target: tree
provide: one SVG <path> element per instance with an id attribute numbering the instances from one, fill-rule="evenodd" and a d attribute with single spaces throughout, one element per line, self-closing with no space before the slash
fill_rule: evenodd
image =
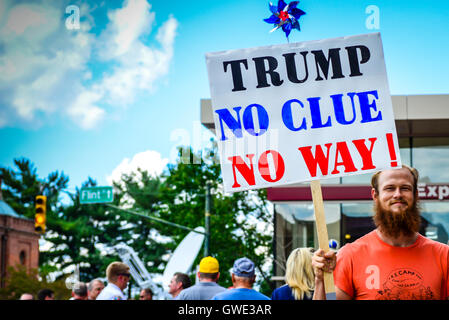
<path id="1" fill-rule="evenodd" d="M 59 217 L 64 223 L 64 228 L 55 229 L 55 236 L 50 239 L 53 244 L 53 249 L 45 253 L 53 264 L 54 272 L 74 265 L 78 266 L 80 280 L 86 282 L 98 277 L 104 277 L 107 266 L 112 262 L 121 260 L 113 248 L 116 244 L 123 243 L 129 245 L 142 257 L 147 257 L 149 271 L 160 272 L 159 268 L 152 268 L 153 265 L 158 265 L 163 262 L 162 258 L 166 251 L 163 244 L 154 239 L 154 232 L 156 232 L 148 222 L 129 214 L 124 213 L 103 204 L 80 204 L 80 189 L 76 188 L 75 193 L 68 193 L 73 203 L 64 207 Z M 152 201 L 157 201 L 159 179 L 149 179 L 146 172 L 142 178 L 143 183 L 142 187 L 145 197 L 139 197 L 139 191 L 131 179 L 138 173 L 134 173 L 130 176 L 121 177 L 127 184 L 128 195 L 122 191 L 122 182 L 115 185 L 113 205 L 117 206 L 131 200 L 129 194 L 133 195 L 133 201 L 138 201 L 147 207 L 153 209 Z M 96 186 L 97 182 L 90 177 L 82 186 L 82 188 Z"/>
<path id="2" fill-rule="evenodd" d="M 172 239 L 161 235 L 159 230 L 164 226 L 161 223 L 120 212 L 120 218 L 127 221 L 126 228 L 122 231 L 127 233 L 128 237 L 127 241 L 122 241 L 134 249 L 150 273 L 162 273 L 165 267 L 165 261 L 163 258 L 166 253 L 168 248 L 173 248 Z M 160 178 L 151 176 L 148 172 L 138 169 L 138 171 L 122 176 L 120 182 L 114 182 L 115 190 L 122 206 L 136 211 L 156 217 L 160 217 L 159 212 L 162 205 L 160 198 L 160 192 L 162 183 Z"/>
<path id="3" fill-rule="evenodd" d="M 17 170 L 9 168 L 0 168 L 0 176 L 5 187 L 2 191 L 5 201 L 18 213 L 28 218 L 34 219 L 34 203 L 36 195 L 42 194 L 47 196 L 47 213 L 46 232 L 42 237 L 46 242 L 47 250 L 40 250 L 39 259 L 39 269 L 42 274 L 47 275 L 57 273 L 57 279 L 63 277 L 67 267 L 79 266 L 80 280 L 88 281 L 96 277 L 103 277 L 108 263 L 118 259 L 118 256 L 110 255 L 105 257 L 102 251 L 102 244 L 110 245 L 121 239 L 115 235 L 120 234 L 120 225 L 121 221 L 109 216 L 106 208 L 102 205 L 79 205 L 79 188 L 73 193 L 66 191 L 69 178 L 62 172 L 55 171 L 51 173 L 44 179 L 39 178 L 36 167 L 27 159 L 22 158 L 13 160 Z M 63 191 L 73 203 L 68 205 L 63 205 L 61 199 Z M 96 180 L 89 178 L 82 186 L 96 186 Z"/>
<path id="4" fill-rule="evenodd" d="M 134 210 L 150 213 L 153 216 L 193 229 L 198 226 L 203 226 L 205 217 L 205 204 L 206 182 L 210 182 L 212 186 L 212 214 L 210 218 L 211 230 L 210 242 L 211 254 L 219 260 L 221 273 L 220 283 L 226 287 L 232 285 L 228 272 L 231 268 L 235 259 L 245 256 L 253 260 L 257 267 L 258 272 L 262 277 L 259 282 L 265 282 L 264 289 L 267 293 L 273 289 L 272 284 L 269 280 L 270 271 L 264 267 L 272 256 L 272 214 L 267 210 L 265 190 L 249 191 L 229 194 L 225 194 L 221 186 L 222 180 L 216 154 L 216 146 L 205 151 L 203 158 L 201 153 L 194 154 L 191 148 L 181 148 L 178 163 L 168 166 L 168 171 L 160 178 L 151 178 L 146 172 L 122 179 L 124 186 L 114 185 L 134 201 L 129 202 Z M 157 222 L 142 222 L 142 228 L 153 228 L 157 230 L 159 236 L 174 239 L 165 243 L 165 252 L 155 244 L 151 255 L 146 254 L 145 250 L 138 250 L 145 262 L 153 262 L 156 269 L 163 270 L 165 263 L 162 259 L 164 253 L 171 253 L 186 235 L 187 231 Z M 193 265 L 197 265 L 203 256 L 201 252 Z M 181 156 L 188 154 L 188 158 Z M 148 238 L 144 236 L 142 240 Z"/>
<path id="5" fill-rule="evenodd" d="M 69 179 L 63 172 L 60 173 L 57 171 L 50 173 L 46 179 L 39 179 L 36 168 L 28 159 L 21 158 L 19 159 L 14 159 L 14 163 L 17 168 L 17 172 L 9 168 L 0 168 L 0 176 L 6 188 L 2 189 L 4 199 L 17 213 L 34 220 L 34 209 L 35 197 L 38 195 L 45 195 L 47 198 L 47 230 L 52 230 L 65 227 L 63 221 L 61 221 L 59 213 L 62 208 L 60 201 L 61 193 L 66 189 Z M 39 260 L 40 265 L 44 265 L 48 263 L 48 258 L 44 255 L 40 255 Z M 43 238 L 47 238 L 47 233 Z"/>
<path id="6" fill-rule="evenodd" d="M 226 287 L 232 285 L 228 272 L 231 268 L 235 259 L 245 256 L 253 260 L 257 267 L 261 286 L 268 294 L 273 288 L 269 277 L 271 270 L 266 268 L 272 257 L 272 214 L 267 210 L 265 190 L 250 191 L 227 194 L 222 190 L 222 180 L 216 154 L 216 145 L 202 153 L 193 153 L 192 148 L 181 148 L 178 162 L 169 166 L 167 171 L 159 177 L 155 177 L 142 170 L 121 177 L 121 181 L 114 182 L 114 205 L 122 207 L 191 228 L 204 225 L 206 182 L 210 182 L 212 187 L 212 206 L 210 244 L 211 254 L 219 260 L 222 277 L 219 282 Z M 47 213 L 47 231 L 43 238 L 50 244 L 50 250 L 42 251 L 40 255 L 40 271 L 45 275 L 54 272 L 60 273 L 58 278 L 63 278 L 69 267 L 78 266 L 81 281 L 88 281 L 97 277 L 104 277 L 107 264 L 120 259 L 111 248 L 118 243 L 124 243 L 132 247 L 143 261 L 150 273 L 162 273 L 172 252 L 189 231 L 158 222 L 141 218 L 115 209 L 103 204 L 80 205 L 80 189 L 76 188 L 74 194 L 66 191 L 68 179 L 63 173 L 53 172 L 45 179 L 40 179 L 37 175 L 36 170 L 28 159 L 15 160 L 17 171 L 2 167 L 0 172 L 6 187 L 4 191 L 5 200 L 18 212 L 30 218 L 34 215 L 34 199 L 37 194 L 46 194 L 48 206 Z M 59 201 L 61 192 L 66 192 L 72 203 L 64 205 Z M 96 180 L 89 178 L 82 187 L 96 186 Z M 202 257 L 202 251 L 194 262 L 196 266 Z"/>
<path id="7" fill-rule="evenodd" d="M 52 261 L 53 271 L 61 271 L 74 265 L 78 266 L 80 280 L 88 282 L 94 278 L 100 277 L 104 277 L 106 268 L 109 263 L 119 258 L 115 255 L 105 255 L 105 250 L 112 246 L 120 240 L 120 229 L 121 219 L 116 219 L 115 215 L 110 215 L 106 207 L 101 204 L 92 204 L 86 205 L 80 204 L 80 189 L 76 188 L 75 193 L 67 193 L 73 203 L 62 208 L 58 217 L 61 223 L 54 226 L 52 236 L 47 238 L 53 245 L 51 250 L 42 253 L 48 261 Z M 82 184 L 82 188 L 96 186 L 97 182 L 89 177 L 87 181 Z M 117 205 L 119 200 L 115 200 Z"/>
<path id="8" fill-rule="evenodd" d="M 46 179 L 39 179 L 36 168 L 28 159 L 22 158 L 13 160 L 18 169 L 16 172 L 9 168 L 0 168 L 0 176 L 3 182 L 6 187 L 3 191 L 4 200 L 17 212 L 29 218 L 34 218 L 34 206 L 35 196 L 41 194 L 46 195 L 48 208 L 47 213 L 48 216 L 47 221 L 50 225 L 55 222 L 55 212 L 57 211 L 60 194 L 67 186 L 69 179 L 63 172 L 60 173 L 57 171 L 50 173 Z"/>
<path id="9" fill-rule="evenodd" d="M 18 300 L 23 293 L 32 293 L 35 299 L 37 299 L 37 293 L 42 289 L 47 288 L 54 291 L 54 296 L 56 300 L 68 300 L 71 295 L 71 290 L 67 289 L 65 282 L 65 277 L 53 282 L 48 282 L 44 273 L 39 275 L 42 280 L 39 280 L 38 274 L 38 270 L 35 269 L 27 270 L 25 266 L 18 265 L 15 267 L 8 267 L 8 275 L 4 288 L 0 288 L 0 300 Z"/>

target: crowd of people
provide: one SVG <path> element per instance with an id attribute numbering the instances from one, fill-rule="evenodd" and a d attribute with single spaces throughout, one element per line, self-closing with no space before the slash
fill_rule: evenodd
<path id="1" fill-rule="evenodd" d="M 232 287 L 224 288 L 217 283 L 220 277 L 219 263 L 216 258 L 210 256 L 203 258 L 200 262 L 197 274 L 199 281 L 193 286 L 189 275 L 177 271 L 173 276 L 168 287 L 168 291 L 173 300 L 271 300 L 268 296 L 264 295 L 253 288 L 256 278 L 254 261 L 245 257 L 235 260 L 231 273 Z M 282 300 L 295 300 L 310 299 L 313 293 L 314 276 L 311 263 L 312 259 L 312 248 L 297 248 L 291 253 L 287 261 L 286 276 L 286 285 L 274 290 L 271 299 Z M 128 265 L 122 262 L 113 262 L 106 269 L 107 283 L 106 287 L 101 279 L 94 279 L 88 283 L 78 282 L 73 287 L 71 300 L 127 300 L 124 291 L 127 287 L 131 276 Z M 54 292 L 49 289 L 41 289 L 37 295 L 37 300 L 54 300 Z M 139 300 L 153 300 L 153 293 L 150 288 L 142 288 L 139 295 Z M 29 293 L 23 293 L 19 300 L 34 300 L 33 295 Z"/>
<path id="2" fill-rule="evenodd" d="M 373 217 L 376 229 L 353 242 L 345 245 L 339 251 L 307 248 L 296 248 L 290 254 L 286 262 L 285 285 L 275 289 L 269 297 L 259 292 L 253 288 L 256 278 L 254 262 L 245 257 L 235 259 L 231 273 L 232 287 L 226 288 L 219 285 L 220 272 L 218 260 L 211 256 L 201 259 L 197 275 L 199 281 L 193 285 L 188 275 L 178 272 L 174 274 L 168 287 L 170 294 L 174 300 L 319 300 L 326 299 L 324 276 L 326 272 L 334 274 L 336 299 L 357 299 L 382 300 L 403 299 L 407 300 L 422 299 L 431 299 L 446 300 L 449 296 L 449 246 L 424 237 L 419 232 L 421 221 L 418 194 L 418 181 L 419 175 L 416 169 L 403 165 L 400 169 L 380 171 L 373 175 L 371 182 L 375 213 Z M 107 267 L 106 274 L 108 283 L 106 287 L 100 279 L 94 279 L 89 284 L 79 283 L 72 291 L 72 300 L 126 300 L 123 290 L 127 287 L 130 277 L 129 267 L 123 262 L 113 262 Z M 44 288 L 37 295 L 38 300 L 50 300 L 54 298 L 53 291 Z M 153 294 L 150 289 L 142 288 L 139 300 L 152 300 Z M 34 299 L 31 294 L 25 292 L 20 299 Z"/>

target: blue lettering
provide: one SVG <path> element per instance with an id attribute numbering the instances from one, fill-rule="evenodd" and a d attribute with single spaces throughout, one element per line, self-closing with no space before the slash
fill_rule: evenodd
<path id="1" fill-rule="evenodd" d="M 311 114 L 312 125 L 311 127 L 312 129 L 317 128 L 329 127 L 332 126 L 330 116 L 327 119 L 326 123 L 324 125 L 321 118 L 320 106 L 319 103 L 320 97 L 314 97 L 312 98 L 308 98 L 307 100 L 309 101 Z"/>
<path id="2" fill-rule="evenodd" d="M 354 102 L 354 97 L 355 93 L 351 92 L 346 94 L 351 98 L 352 106 L 352 110 L 353 116 L 351 120 L 347 121 L 345 117 L 345 113 L 342 100 L 343 94 L 338 94 L 329 96 L 333 99 L 334 110 L 337 122 L 343 125 L 346 125 L 351 124 L 355 121 L 356 117 L 355 107 Z"/>
<path id="3" fill-rule="evenodd" d="M 235 138 L 242 138 L 243 134 L 242 123 L 245 130 L 252 136 L 260 136 L 267 132 L 269 125 L 269 115 L 267 111 L 262 105 L 254 103 L 247 106 L 244 110 L 242 118 L 240 114 L 242 107 L 240 106 L 233 108 L 235 115 L 231 113 L 230 109 L 225 108 L 214 111 L 218 114 L 221 133 L 220 141 L 224 141 L 228 139 L 225 133 L 225 126 L 233 133 Z M 361 119 L 359 123 L 367 123 L 382 120 L 382 113 L 376 104 L 376 100 L 378 100 L 378 94 L 377 90 L 373 90 L 362 92 L 350 92 L 346 94 L 335 94 L 329 96 L 333 105 L 333 112 L 336 122 L 341 125 L 349 125 L 355 122 L 357 115 L 354 97 L 358 95 Z M 323 128 L 332 126 L 332 122 L 331 115 L 322 114 L 320 103 L 321 97 L 311 97 L 307 99 L 310 110 L 310 119 L 308 113 L 304 114 L 305 106 L 301 100 L 297 99 L 291 99 L 285 102 L 282 107 L 281 114 L 283 123 L 287 129 L 295 132 L 308 129 L 308 124 L 311 129 Z M 297 108 L 301 114 L 294 119 L 293 108 Z M 351 102 L 351 108 L 343 103 L 349 103 L 347 98 L 343 101 L 344 95 L 348 96 Z M 329 109 L 325 107 L 325 112 Z"/>
<path id="4" fill-rule="evenodd" d="M 254 136 L 258 136 L 263 134 L 267 131 L 269 124 L 269 119 L 268 114 L 264 107 L 258 104 L 250 104 L 245 110 L 243 114 L 243 122 L 244 126 L 248 133 Z M 259 122 L 259 126 L 260 128 L 259 132 L 255 132 L 254 120 L 251 112 L 252 108 L 256 108 Z"/>
<path id="5" fill-rule="evenodd" d="M 298 131 L 303 129 L 306 130 L 307 128 L 306 120 L 304 117 L 301 124 L 302 125 L 297 128 L 295 127 L 293 122 L 292 107 L 292 103 L 296 103 L 299 104 L 304 110 L 304 106 L 303 104 L 300 100 L 294 99 L 292 99 L 285 102 L 282 109 L 282 117 L 284 124 L 289 130 L 294 131 Z"/>
<path id="6" fill-rule="evenodd" d="M 374 91 L 369 91 L 357 93 L 357 95 L 359 98 L 360 103 L 360 107 L 362 118 L 361 123 L 371 122 L 376 121 L 382 120 L 382 115 L 381 111 L 378 111 L 377 115 L 374 119 L 373 117 L 370 108 L 377 112 L 377 108 L 376 104 L 375 99 L 378 99 L 378 95 L 377 90 L 372 90 Z M 371 102 L 373 103 L 369 103 L 369 95 L 372 95 L 376 98 Z"/>
<path id="7" fill-rule="evenodd" d="M 227 140 L 227 137 L 225 135 L 223 125 L 223 121 L 225 122 L 227 126 L 231 129 L 236 137 L 239 138 L 243 137 L 242 130 L 242 128 L 240 116 L 240 111 L 241 107 L 239 106 L 232 109 L 236 111 L 237 116 L 237 120 L 233 117 L 228 109 L 220 109 L 215 111 L 218 115 L 220 120 L 220 124 L 222 136 L 221 139 L 223 141 Z"/>

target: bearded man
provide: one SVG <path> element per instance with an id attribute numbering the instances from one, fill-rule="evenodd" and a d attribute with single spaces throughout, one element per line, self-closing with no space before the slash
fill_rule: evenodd
<path id="1" fill-rule="evenodd" d="M 336 299 L 341 300 L 355 299 L 360 300 L 400 300 L 448 299 L 449 285 L 449 247 L 444 244 L 431 240 L 418 233 L 421 221 L 419 208 L 417 187 L 419 174 L 416 169 L 404 165 L 399 169 L 380 171 L 373 175 L 371 182 L 375 214 L 373 219 L 377 228 L 354 242 L 347 244 L 341 248 L 337 255 L 330 250 L 326 253 L 322 250 L 316 251 L 312 259 L 315 272 L 315 290 L 314 299 L 325 299 L 323 272 L 333 272 L 336 290 Z"/>

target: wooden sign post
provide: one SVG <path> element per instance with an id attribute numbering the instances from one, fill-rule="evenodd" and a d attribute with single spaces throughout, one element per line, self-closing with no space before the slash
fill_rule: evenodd
<path id="1" fill-rule="evenodd" d="M 316 226 L 319 244 L 319 248 L 327 252 L 329 251 L 329 242 L 327 228 L 325 219 L 325 215 L 323 199 L 322 194 L 321 185 L 319 180 L 314 180 L 310 182 L 310 183 L 313 202 L 314 206 L 314 210 Z M 335 288 L 334 283 L 333 274 L 328 272 L 324 272 L 324 278 L 325 292 L 330 293 L 335 292 Z"/>

